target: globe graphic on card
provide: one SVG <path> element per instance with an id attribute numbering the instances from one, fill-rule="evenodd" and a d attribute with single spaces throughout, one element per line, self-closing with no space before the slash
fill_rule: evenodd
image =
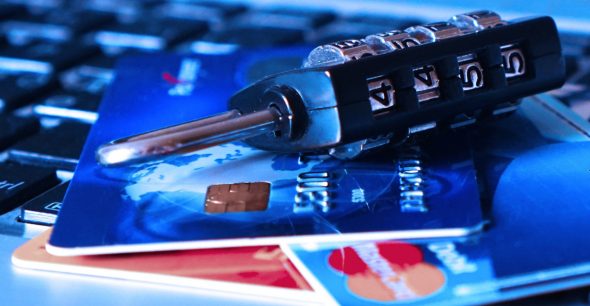
<path id="1" fill-rule="evenodd" d="M 150 193 L 170 193 L 187 192 L 199 194 L 204 194 L 211 184 L 236 183 L 259 181 L 274 182 L 280 180 L 288 180 L 295 179 L 299 173 L 309 171 L 321 161 L 313 161 L 306 163 L 298 163 L 297 157 L 287 156 L 280 156 L 274 153 L 262 151 L 254 148 L 236 143 L 231 143 L 209 148 L 205 150 L 167 160 L 157 162 L 141 168 L 131 175 L 130 182 L 125 188 L 125 194 L 135 201 Z"/>
<path id="2" fill-rule="evenodd" d="M 219 224 L 224 222 L 249 224 L 266 223 L 271 224 L 273 220 L 292 214 L 296 182 L 299 174 L 312 171 L 315 166 L 321 164 L 323 160 L 314 160 L 303 162 L 295 155 L 281 155 L 256 149 L 239 143 L 230 143 L 213 147 L 200 151 L 135 166 L 129 176 L 127 185 L 123 188 L 121 195 L 130 205 L 125 213 L 125 222 L 121 227 L 128 226 L 139 227 L 144 233 L 168 238 L 182 236 L 177 232 L 190 230 L 195 224 L 214 223 Z M 208 192 L 215 186 L 225 187 L 231 185 L 239 189 L 256 187 L 261 184 L 268 186 L 267 197 L 273 204 L 247 213 L 208 211 Z"/>
<path id="3" fill-rule="evenodd" d="M 127 183 L 120 194 L 128 203 L 119 232 L 126 233 L 122 229 L 130 226 L 140 229 L 132 234 L 143 233 L 148 238 L 176 239 L 189 238 L 196 231 L 203 233 L 203 228 L 214 229 L 238 227 L 246 232 L 269 233 L 275 232 L 293 233 L 303 228 L 311 232 L 333 232 L 338 230 L 331 222 L 345 215 L 369 209 L 371 199 L 389 191 L 397 173 L 395 163 L 390 161 L 385 165 L 379 162 L 370 164 L 351 161 L 345 162 L 322 156 L 303 158 L 298 155 L 287 155 L 259 150 L 240 143 L 229 143 L 204 150 L 135 166 L 128 175 Z M 335 205 L 331 211 L 319 213 L 315 210 L 297 211 L 295 204 L 300 176 L 327 172 L 330 180 L 332 201 L 347 204 Z M 370 182 L 372 192 L 350 206 L 351 199 L 358 199 L 358 191 L 362 182 Z"/>

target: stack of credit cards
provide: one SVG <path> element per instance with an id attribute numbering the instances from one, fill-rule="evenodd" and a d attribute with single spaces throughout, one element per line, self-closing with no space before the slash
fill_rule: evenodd
<path id="1" fill-rule="evenodd" d="M 47 233 L 22 248 L 36 248 L 36 252 L 17 251 L 13 259 L 16 265 L 30 268 L 163 283 L 174 286 L 196 287 L 302 304 L 456 304 L 490 303 L 590 284 L 590 245 L 581 233 L 590 230 L 590 201 L 586 195 L 590 187 L 590 125 L 548 94 L 525 98 L 514 114 L 469 128 L 443 132 L 427 140 L 381 150 L 355 160 L 343 161 L 320 155 L 284 155 L 258 150 L 239 142 L 130 166 L 102 167 L 95 162 L 95 150 L 106 141 L 223 112 L 230 95 L 263 75 L 300 65 L 309 48 L 239 50 L 225 55 L 141 55 L 124 58 L 117 66 L 115 78 L 99 109 L 99 116 L 90 133 L 51 235 Z M 208 261 L 206 266 L 190 266 L 200 261 Z M 182 266 L 171 264 L 184 259 Z"/>

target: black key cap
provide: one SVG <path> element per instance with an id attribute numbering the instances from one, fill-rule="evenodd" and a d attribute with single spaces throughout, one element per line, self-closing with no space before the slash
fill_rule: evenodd
<path id="1" fill-rule="evenodd" d="M 77 163 L 90 127 L 89 125 L 79 123 L 65 122 L 54 128 L 43 130 L 38 134 L 33 136 L 18 143 L 9 149 L 8 153 L 9 159 L 23 164 L 30 164 L 39 166 L 52 167 L 64 170 L 73 171 Z"/>
<path id="2" fill-rule="evenodd" d="M 250 84 L 260 80 L 270 75 L 286 71 L 295 69 L 300 68 L 302 64 L 302 60 L 300 56 L 289 56 L 269 57 L 253 61 L 243 69 L 244 73 L 244 80 L 246 84 Z"/>
<path id="3" fill-rule="evenodd" d="M 117 54 L 129 49 L 139 49 L 149 51 L 163 50 L 183 40 L 198 37 L 207 30 L 207 24 L 204 22 L 191 21 L 175 19 L 152 19 L 148 21 L 141 21 L 125 24 L 119 24 L 106 27 L 105 29 L 97 32 L 94 37 L 95 42 L 108 54 Z"/>
<path id="4" fill-rule="evenodd" d="M 256 27 L 254 28 L 231 28 L 223 30 L 211 32 L 205 35 L 201 40 L 202 41 L 207 42 L 229 44 L 235 44 L 247 47 L 260 47 L 293 44 L 302 42 L 304 37 L 304 31 L 295 29 L 267 28 Z"/>
<path id="5" fill-rule="evenodd" d="M 350 16 L 327 25 L 310 34 L 307 38 L 309 43 L 316 44 L 323 44 L 353 38 L 357 39 L 364 38 L 366 35 L 389 31 L 397 29 L 402 30 L 408 27 L 422 23 L 415 19 L 379 17 L 364 15 L 357 15 L 355 16 Z"/>
<path id="6" fill-rule="evenodd" d="M 42 100 L 41 104 L 35 105 L 33 108 L 33 113 L 38 116 L 43 117 L 51 117 L 79 121 L 85 123 L 92 124 L 96 121 L 97 115 L 97 110 L 101 100 L 101 95 L 92 94 L 85 92 L 59 91 Z"/>
<path id="7" fill-rule="evenodd" d="M 94 55 L 98 54 L 99 50 L 97 47 L 82 42 L 72 41 L 74 42 L 60 43 L 39 42 L 24 46 L 14 46 L 0 51 L 0 70 L 7 70 L 20 72 L 43 73 L 47 74 L 66 69 Z"/>
<path id="8" fill-rule="evenodd" d="M 277 10 L 275 11 L 252 11 L 239 15 L 232 20 L 228 26 L 228 28 L 244 27 L 249 28 L 265 27 L 274 28 L 281 28 L 305 30 L 310 30 L 330 20 L 334 17 L 329 14 L 324 14 L 318 13 L 317 18 L 310 14 L 305 13 L 292 10 L 291 11 L 285 10 L 281 11 Z"/>
<path id="9" fill-rule="evenodd" d="M 590 57 L 576 56 L 566 56 L 566 71 L 568 75 L 568 79 L 566 85 L 569 83 L 579 85 L 586 87 L 590 87 Z M 588 91 L 586 89 L 584 94 L 588 95 Z"/>
<path id="10" fill-rule="evenodd" d="M 178 2 L 169 2 L 155 7 L 153 10 L 154 15 L 160 18 L 175 18 L 200 21 L 216 24 L 223 22 L 228 18 L 246 9 L 242 6 L 227 6 L 219 5 L 219 3 L 204 3 L 200 2 L 196 3 Z"/>
<path id="11" fill-rule="evenodd" d="M 2 3 L 1 5 L 0 3 L 0 20 L 4 20 L 21 16 L 25 16 L 27 14 L 27 10 L 25 6 L 21 5 L 13 4 Z"/>
<path id="12" fill-rule="evenodd" d="M 7 163 L 0 163 L 0 214 L 5 213 L 21 205 L 26 201 L 32 198 L 55 185 L 59 182 L 53 169 Z"/>
<path id="13" fill-rule="evenodd" d="M 45 225 L 54 225 L 58 213 L 60 209 L 66 192 L 70 182 L 65 182 L 51 189 L 27 202 L 24 206 L 21 207 L 21 213 L 19 218 L 21 222 Z"/>
<path id="14" fill-rule="evenodd" d="M 282 21 L 281 26 L 298 28 L 303 29 L 310 29 L 322 26 L 334 20 L 336 16 L 334 13 L 326 11 L 291 8 L 275 8 L 266 10 L 253 12 L 249 17 L 247 13 L 243 15 L 244 20 L 250 24 L 256 24 L 262 22 L 268 25 L 274 21 Z M 276 22 L 273 26 L 277 26 Z M 264 24 L 258 24 L 262 26 Z"/>
<path id="15" fill-rule="evenodd" d="M 359 39 L 371 34 L 389 31 L 395 29 L 385 24 L 384 25 L 380 25 L 369 23 L 362 23 L 344 20 L 340 20 L 329 24 L 308 34 L 306 39 L 310 44 L 319 45 L 338 41 L 346 39 Z"/>
<path id="16" fill-rule="evenodd" d="M 578 56 L 575 56 L 567 55 L 565 56 L 564 57 L 565 61 L 566 75 L 567 79 L 570 79 L 574 74 L 578 72 L 579 69 Z"/>
<path id="17" fill-rule="evenodd" d="M 51 10 L 43 14 L 35 15 L 24 18 L 8 20 L 2 24 L 3 31 L 11 44 L 23 45 L 35 40 L 44 40 L 60 42 L 71 40 L 97 27 L 108 23 L 114 21 L 113 15 L 98 12 L 88 11 L 77 11 L 60 9 L 62 10 Z"/>
<path id="18" fill-rule="evenodd" d="M 49 9 L 56 9 L 62 6 L 68 0 L 8 0 L 5 2 L 9 2 L 15 4 L 25 5 L 31 11 L 45 11 Z"/>
<path id="19" fill-rule="evenodd" d="M 16 75 L 5 75 L 0 74 L 0 113 L 13 110 L 30 103 L 34 102 L 34 99 L 39 97 L 57 86 L 56 80 L 48 75 L 42 74 L 36 74 L 26 73 L 28 74 Z"/>
<path id="20" fill-rule="evenodd" d="M 183 53 L 189 52 L 193 53 L 202 54 L 217 54 L 215 55 L 229 54 L 235 52 L 240 46 L 236 44 L 230 43 L 215 42 L 211 41 L 205 41 L 199 40 L 180 46 L 177 50 L 178 52 Z"/>
<path id="21" fill-rule="evenodd" d="M 0 115 L 0 150 L 3 150 L 17 141 L 25 138 L 35 133 L 39 130 L 39 121 L 35 118 L 28 117 L 28 118 L 21 117 L 17 117 L 12 115 Z"/>
<path id="22" fill-rule="evenodd" d="M 238 3 L 226 2 L 211 0 L 209 1 L 199 1 L 194 3 L 201 6 L 208 7 L 223 10 L 225 17 L 233 16 L 237 14 L 241 13 L 247 10 L 247 8 L 245 5 Z M 174 3 L 185 3 L 188 1 L 182 0 L 178 0 L 174 1 L 168 1 Z"/>
<path id="23" fill-rule="evenodd" d="M 562 50 L 564 54 L 575 56 L 580 56 L 584 54 L 584 52 L 590 53 L 590 35 L 579 34 L 569 33 L 571 34 L 565 33 L 560 33 L 560 39 L 562 46 Z"/>
<path id="24" fill-rule="evenodd" d="M 575 84 L 582 84 L 585 86 L 590 87 L 590 71 L 587 71 L 587 72 L 583 74 L 576 80 L 575 79 Z M 588 96 L 588 92 L 583 93 L 587 96 Z"/>
<path id="25" fill-rule="evenodd" d="M 359 15 L 346 17 L 346 20 L 350 22 L 369 24 L 377 25 L 386 26 L 391 30 L 403 30 L 409 27 L 417 25 L 426 23 L 426 21 L 418 19 L 412 18 L 394 18 L 386 16 L 365 15 L 361 14 Z"/>
<path id="26" fill-rule="evenodd" d="M 133 20 L 146 16 L 141 16 L 145 11 L 145 9 L 158 1 L 152 0 L 87 0 L 76 4 L 86 9 L 96 11 L 109 13 L 117 16 L 119 20 Z"/>
<path id="27" fill-rule="evenodd" d="M 116 58 L 104 56 L 100 56 L 88 61 L 83 64 L 64 72 L 60 75 L 60 79 L 62 87 L 68 90 L 86 92 L 96 94 L 102 93 L 111 82 L 113 78 L 113 69 Z"/>

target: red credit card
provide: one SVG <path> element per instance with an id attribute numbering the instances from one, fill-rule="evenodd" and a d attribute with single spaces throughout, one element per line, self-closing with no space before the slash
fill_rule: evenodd
<path id="1" fill-rule="evenodd" d="M 50 235 L 51 229 L 19 247 L 14 253 L 12 260 L 14 265 L 23 268 L 133 280 L 177 286 L 201 288 L 234 293 L 247 294 L 253 297 L 265 297 L 287 299 L 304 302 L 317 302 L 317 297 L 309 285 L 278 246 L 264 246 L 155 252 L 111 255 L 61 257 L 49 254 L 45 249 L 45 245 Z"/>

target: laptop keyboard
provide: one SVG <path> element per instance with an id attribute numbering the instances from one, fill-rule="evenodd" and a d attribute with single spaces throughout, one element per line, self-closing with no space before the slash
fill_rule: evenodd
<path id="1" fill-rule="evenodd" d="M 66 180 L 74 169 L 91 125 L 96 119 L 96 114 L 102 95 L 113 77 L 112 69 L 118 57 L 131 53 L 143 53 L 160 51 L 191 52 L 202 50 L 230 50 L 237 47 L 261 47 L 308 44 L 312 46 L 324 43 L 407 27 L 425 21 L 412 18 L 391 18 L 364 13 L 356 16 L 343 16 L 331 11 L 306 11 L 299 9 L 279 8 L 210 2 L 188 3 L 184 1 L 70 1 L 13 1 L 0 4 L 0 234 L 23 235 L 23 221 L 38 224 L 51 224 L 59 207 L 56 203 L 66 190 L 54 173 L 62 173 L 61 180 Z M 563 89 L 553 93 L 586 119 L 590 118 L 590 90 L 590 56 L 590 38 L 578 35 L 564 35 L 563 40 L 570 83 Z M 25 204 L 37 196 L 35 201 Z"/>

